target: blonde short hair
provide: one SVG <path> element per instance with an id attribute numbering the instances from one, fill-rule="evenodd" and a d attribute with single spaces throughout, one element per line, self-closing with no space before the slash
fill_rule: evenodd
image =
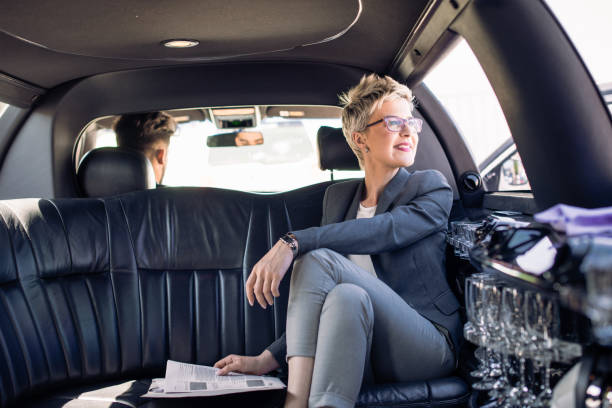
<path id="1" fill-rule="evenodd" d="M 406 86 L 387 76 L 382 77 L 376 74 L 369 74 L 362 77 L 359 83 L 347 92 L 340 95 L 340 101 L 343 107 L 342 116 L 342 126 L 344 135 L 349 145 L 357 157 L 360 165 L 363 169 L 363 155 L 360 149 L 353 140 L 352 135 L 355 132 L 364 131 L 373 112 L 378 108 L 386 101 L 398 98 L 405 98 L 411 105 L 411 111 L 413 108 L 413 96 L 411 90 Z"/>

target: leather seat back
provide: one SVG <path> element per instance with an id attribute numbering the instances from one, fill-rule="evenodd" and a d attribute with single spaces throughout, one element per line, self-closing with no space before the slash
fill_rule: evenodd
<path id="1" fill-rule="evenodd" d="M 245 300 L 244 283 L 254 264 L 285 231 L 319 225 L 323 195 L 328 182 L 287 193 L 264 195 L 208 188 L 162 189 L 144 191 L 103 199 L 16 200 L 0 202 L 0 406 L 19 400 L 23 395 L 41 392 L 57 386 L 107 378 L 150 377 L 163 376 L 167 359 L 211 365 L 227 353 L 257 354 L 284 332 L 289 276 L 283 280 L 280 297 L 273 308 L 249 307 Z"/>
<path id="2" fill-rule="evenodd" d="M 325 126 L 321 126 L 317 133 L 317 140 L 319 155 L 319 165 L 322 170 L 359 170 L 360 168 L 358 160 L 355 154 L 351 149 L 344 136 L 342 128 L 337 128 Z"/>
<path id="3" fill-rule="evenodd" d="M 125 148 L 101 147 L 89 151 L 80 161 L 77 173 L 79 187 L 84 196 L 91 197 L 102 197 L 116 195 L 139 190 L 151 189 L 156 187 L 156 181 L 154 171 L 150 162 L 144 154 L 138 151 Z"/>

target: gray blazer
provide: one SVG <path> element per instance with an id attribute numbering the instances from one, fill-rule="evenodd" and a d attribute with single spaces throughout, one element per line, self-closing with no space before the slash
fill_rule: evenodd
<path id="1" fill-rule="evenodd" d="M 402 168 L 386 186 L 379 200 L 374 218 L 355 219 L 362 196 L 364 180 L 352 180 L 331 185 L 326 191 L 323 203 L 322 226 L 293 231 L 299 244 L 299 255 L 318 248 L 327 248 L 342 254 L 370 254 L 378 277 L 396 292 L 419 313 L 437 326 L 453 343 L 454 349 L 458 350 L 462 332 L 462 326 L 458 311 L 459 305 L 446 280 L 445 259 L 445 233 L 453 199 L 452 191 L 442 174 L 434 170 L 410 172 Z M 285 364 L 286 344 L 284 334 L 268 348 L 281 365 Z"/>

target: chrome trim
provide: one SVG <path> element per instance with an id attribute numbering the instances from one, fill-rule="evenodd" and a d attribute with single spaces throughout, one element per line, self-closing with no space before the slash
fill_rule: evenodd
<path id="1" fill-rule="evenodd" d="M 517 269 L 513 268 L 502 262 L 488 259 L 482 260 L 481 261 L 484 265 L 489 267 L 497 271 L 521 280 L 537 285 L 541 285 L 542 280 L 532 275 Z"/>

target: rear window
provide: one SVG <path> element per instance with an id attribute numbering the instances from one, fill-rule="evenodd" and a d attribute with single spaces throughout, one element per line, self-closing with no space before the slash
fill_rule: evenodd
<path id="1" fill-rule="evenodd" d="M 340 107 L 258 106 L 249 107 L 215 108 L 203 108 L 186 110 L 168 111 L 178 123 L 177 133 L 171 137 L 168 153 L 168 163 L 162 183 L 167 186 L 205 186 L 265 193 L 286 191 L 332 179 L 363 177 L 363 171 L 333 171 L 319 169 L 319 158 L 317 148 L 317 132 L 321 126 L 341 128 Z M 76 163 L 88 151 L 94 148 L 106 146 L 116 146 L 115 134 L 112 127 L 117 117 L 105 117 L 92 122 L 82 133 L 76 148 Z M 222 120 L 214 112 L 224 111 L 237 114 Z M 239 116 L 245 112 L 256 112 L 252 120 Z"/>

